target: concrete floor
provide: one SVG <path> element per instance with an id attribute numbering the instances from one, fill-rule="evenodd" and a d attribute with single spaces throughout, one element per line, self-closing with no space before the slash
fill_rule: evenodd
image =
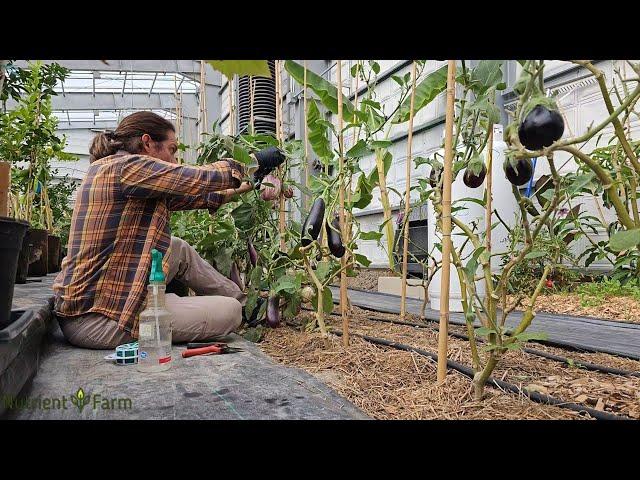
<path id="1" fill-rule="evenodd" d="M 289 368 L 275 363 L 254 344 L 234 334 L 227 339 L 231 345 L 244 349 L 240 353 L 209 356 L 200 356 L 184 359 L 180 356 L 184 346 L 173 346 L 173 366 L 169 371 L 151 374 L 138 372 L 134 366 L 118 366 L 102 358 L 111 352 L 75 348 L 66 342 L 56 323 L 45 339 L 37 375 L 17 398 L 40 399 L 40 406 L 36 408 L 12 408 L 6 416 L 11 419 L 225 419 L 233 420 L 246 419 L 368 419 L 366 415 L 319 380 L 299 369 Z M 43 301 L 39 296 L 52 280 L 51 275 L 36 287 L 32 284 L 16 286 L 14 308 L 23 308 L 30 303 Z M 81 408 L 71 401 L 81 387 L 89 401 Z"/>

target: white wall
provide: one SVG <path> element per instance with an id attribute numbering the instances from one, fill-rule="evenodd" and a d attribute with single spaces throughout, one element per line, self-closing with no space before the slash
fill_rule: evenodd
<path id="1" fill-rule="evenodd" d="M 593 83 L 558 94 L 560 106 L 564 114 L 566 127 L 564 137 L 569 137 L 585 133 L 590 124 L 596 125 L 604 120 L 608 115 L 597 84 Z M 389 149 L 395 158 L 387 178 L 387 185 L 404 193 L 405 179 L 406 139 L 402 139 Z M 444 125 L 438 125 L 431 129 L 414 135 L 412 157 L 423 156 L 427 157 L 440 147 Z M 358 214 L 364 230 L 374 230 L 383 220 L 378 189 L 375 189 L 372 204 Z M 446 98 L 444 93 L 416 115 L 414 123 L 415 128 L 444 114 Z M 382 267 L 387 265 L 387 258 L 383 249 L 374 242 L 366 241 L 360 245 L 361 252 L 369 257 L 373 262 L 372 267 Z M 391 106 L 399 93 L 399 89 L 394 81 L 390 79 L 380 83 L 377 89 L 380 103 Z M 583 199 L 583 210 L 595 216 L 599 216 L 598 201 L 607 223 L 616 220 L 615 212 L 604 209 L 600 199 L 590 197 Z M 571 155 L 559 151 L 555 158 L 561 173 L 567 173 L 578 169 L 574 160 L 568 161 Z M 546 76 L 557 75 L 573 67 L 572 63 L 561 61 L 548 61 L 545 71 Z M 610 84 L 614 74 L 614 66 L 622 67 L 622 62 L 607 61 L 597 64 L 604 72 Z M 535 179 L 550 172 L 547 162 L 543 158 L 536 166 Z M 419 176 L 424 178 L 428 172 L 428 166 L 424 165 L 418 170 L 412 169 L 412 185 L 416 184 Z M 373 157 L 361 159 L 360 166 L 366 173 L 376 165 Z M 586 239 L 579 239 L 573 246 L 574 252 L 579 253 L 591 243 Z M 637 139 L 640 135 L 640 121 L 635 117 L 631 124 L 632 136 Z M 604 130 L 600 146 L 604 145 L 613 132 L 611 126 Z M 445 62 L 427 62 L 427 73 L 441 67 Z M 394 127 L 391 136 L 406 132 L 408 123 Z M 391 208 L 397 208 L 399 204 L 398 196 L 390 192 Z M 596 268 L 606 268 L 610 265 L 605 259 L 591 265 Z M 596 138 L 581 148 L 586 152 L 596 147 Z M 381 75 L 397 61 L 393 61 L 387 63 L 379 62 L 382 67 Z M 606 233 L 590 236 L 596 242 L 606 238 Z M 409 65 L 396 74 L 401 75 L 411 70 Z M 503 212 L 503 217 L 508 217 L 510 212 Z M 509 61 L 515 63 L 518 71 L 521 67 L 514 61 Z M 620 105 L 614 97 L 614 106 Z M 380 245 L 386 245 L 384 237 Z M 628 74 L 632 73 L 628 66 Z"/>

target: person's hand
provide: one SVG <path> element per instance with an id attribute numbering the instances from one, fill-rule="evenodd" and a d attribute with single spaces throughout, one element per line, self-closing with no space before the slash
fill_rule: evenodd
<path id="1" fill-rule="evenodd" d="M 232 200 L 236 197 L 236 195 L 242 194 L 249 191 L 253 189 L 253 185 L 249 182 L 243 182 L 238 188 L 232 189 L 228 189 L 221 192 L 225 197 L 223 203 L 227 203 Z"/>
<path id="2" fill-rule="evenodd" d="M 284 152 L 283 152 L 277 147 L 272 146 L 255 153 L 254 155 L 258 163 L 258 168 L 254 173 L 253 179 L 255 183 L 260 183 L 266 175 L 267 175 L 284 162 L 285 158 Z"/>

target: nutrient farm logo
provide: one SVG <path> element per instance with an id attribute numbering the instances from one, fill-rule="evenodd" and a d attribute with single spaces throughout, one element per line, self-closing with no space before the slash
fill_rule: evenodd
<path id="1" fill-rule="evenodd" d="M 67 410 L 71 408 L 77 408 L 80 414 L 85 407 L 95 410 L 132 410 L 132 400 L 129 398 L 108 398 L 100 394 L 95 394 L 85 393 L 84 388 L 79 388 L 74 393 L 68 396 L 54 397 L 22 397 L 2 396 L 2 403 L 6 409 L 23 410 Z"/>

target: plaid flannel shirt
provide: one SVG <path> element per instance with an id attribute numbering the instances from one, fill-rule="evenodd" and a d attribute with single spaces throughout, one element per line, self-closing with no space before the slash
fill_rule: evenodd
<path id="1" fill-rule="evenodd" d="M 244 171 L 242 165 L 228 158 L 202 167 L 169 163 L 152 157 L 119 152 L 114 155 L 93 162 L 77 192 L 71 223 L 67 255 L 63 261 L 61 271 L 54 281 L 55 311 L 58 316 L 71 317 L 91 312 L 100 313 L 118 322 L 118 327 L 137 338 L 139 315 L 144 303 L 151 264 L 151 251 L 154 247 L 164 255 L 163 267 L 166 275 L 170 241 L 169 215 L 172 210 L 208 209 L 213 213 L 222 203 L 224 196 L 215 192 L 240 186 Z"/>

